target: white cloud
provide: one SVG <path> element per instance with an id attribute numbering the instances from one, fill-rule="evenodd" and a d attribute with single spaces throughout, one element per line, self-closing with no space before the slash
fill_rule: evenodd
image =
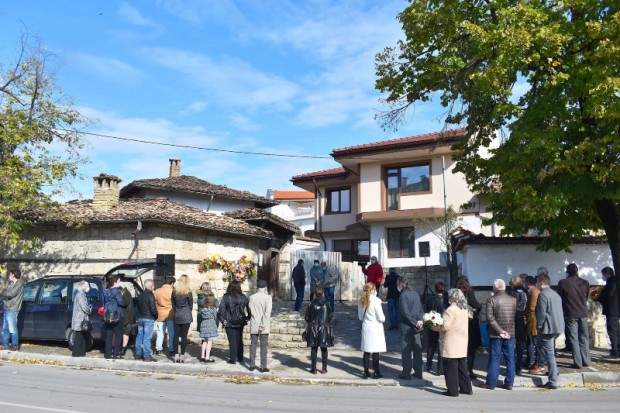
<path id="1" fill-rule="evenodd" d="M 194 101 L 192 102 L 184 108 L 181 112 L 182 115 L 189 115 L 196 114 L 204 112 L 204 111 L 208 106 L 207 102 L 206 102 L 202 100 L 197 100 L 199 101 Z"/>
<path id="2" fill-rule="evenodd" d="M 230 26 L 234 26 L 245 20 L 238 7 L 230 0 L 207 1 L 203 0 L 158 0 L 157 5 L 169 13 L 181 19 L 194 24 L 201 24 L 207 21 L 222 23 Z"/>
<path id="3" fill-rule="evenodd" d="M 251 118 L 244 116 L 240 114 L 233 114 L 229 117 L 233 123 L 239 130 L 246 131 L 256 131 L 260 129 L 260 125 L 253 122 Z"/>
<path id="4" fill-rule="evenodd" d="M 123 83 L 132 83 L 140 80 L 145 76 L 142 72 L 129 64 L 116 59 L 92 55 L 78 52 L 71 55 L 74 62 L 84 70 L 104 78 Z"/>
<path id="5" fill-rule="evenodd" d="M 188 51 L 165 48 L 144 48 L 145 55 L 156 63 L 185 75 L 192 84 L 200 88 L 215 100 L 224 104 L 243 107 L 274 107 L 284 111 L 290 108 L 290 102 L 300 91 L 296 84 L 281 77 L 260 71 L 244 61 L 233 58 L 221 58 L 216 61 L 205 55 Z"/>
<path id="6" fill-rule="evenodd" d="M 151 20 L 143 16 L 138 9 L 127 3 L 123 2 L 120 6 L 118 12 L 119 16 L 128 22 L 134 25 L 143 27 L 160 28 L 160 26 Z"/>

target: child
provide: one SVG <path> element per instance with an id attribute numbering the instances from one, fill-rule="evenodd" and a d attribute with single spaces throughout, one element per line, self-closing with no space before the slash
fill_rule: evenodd
<path id="1" fill-rule="evenodd" d="M 219 322 L 217 319 L 217 310 L 215 307 L 215 297 L 211 295 L 208 295 L 205 300 L 203 308 L 199 311 L 202 318 L 200 325 L 200 336 L 202 340 L 202 348 L 200 361 L 203 363 L 210 362 L 215 362 L 215 360 L 209 357 L 212 345 L 213 339 L 218 336 L 218 330 L 217 332 Z"/>

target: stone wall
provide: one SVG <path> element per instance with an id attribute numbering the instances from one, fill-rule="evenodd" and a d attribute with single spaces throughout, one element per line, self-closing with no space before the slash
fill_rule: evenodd
<path id="1" fill-rule="evenodd" d="M 42 242 L 41 248 L 29 252 L 14 248 L 2 248 L 0 254 L 0 262 L 18 264 L 27 280 L 47 274 L 78 274 L 103 275 L 112 267 L 128 261 L 131 254 L 133 260 L 140 259 L 155 259 L 157 254 L 175 254 L 175 275 L 187 274 L 190 278 L 192 288 L 197 289 L 204 280 L 212 282 L 218 295 L 223 295 L 225 284 L 219 271 L 214 271 L 202 274 L 197 271 L 198 264 L 203 258 L 215 254 L 221 254 L 226 260 L 234 260 L 244 255 L 257 262 L 258 240 L 254 238 L 218 234 L 199 229 L 160 223 L 143 222 L 142 228 L 137 237 L 137 248 L 133 251 L 135 244 L 132 232 L 136 227 L 136 223 L 91 224 L 78 228 L 55 225 L 37 227 L 36 231 L 29 234 L 38 236 Z M 246 289 L 255 283 L 255 278 L 244 284 Z"/>

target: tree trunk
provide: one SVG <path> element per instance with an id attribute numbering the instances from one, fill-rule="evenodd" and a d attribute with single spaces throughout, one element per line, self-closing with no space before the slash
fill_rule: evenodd
<path id="1" fill-rule="evenodd" d="M 603 199 L 601 200 L 596 200 L 595 205 L 600 219 L 607 237 L 609 247 L 610 247 L 615 274 L 617 274 L 620 266 L 620 205 L 616 204 L 610 199 Z M 620 277 L 616 277 L 616 281 L 618 285 L 618 294 L 620 300 Z"/>

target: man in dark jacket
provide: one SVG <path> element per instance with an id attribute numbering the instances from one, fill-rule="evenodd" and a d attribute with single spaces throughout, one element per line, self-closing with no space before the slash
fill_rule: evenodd
<path id="1" fill-rule="evenodd" d="M 492 390 L 496 387 L 498 380 L 500 369 L 500 356 L 503 355 L 506 366 L 506 375 L 502 387 L 507 390 L 512 390 L 515 376 L 515 323 L 517 300 L 506 293 L 506 285 L 503 279 L 496 279 L 494 282 L 494 295 L 487 300 L 486 306 L 487 328 L 489 339 L 489 359 L 487 369 L 487 376 L 485 382 L 479 387 Z"/>
<path id="2" fill-rule="evenodd" d="M 142 359 L 146 362 L 153 362 L 158 361 L 151 356 L 151 343 L 155 320 L 157 319 L 158 315 L 154 294 L 153 295 L 154 284 L 152 280 L 147 280 L 145 283 L 145 289 L 138 298 L 138 331 L 136 339 L 134 359 Z"/>
<path id="3" fill-rule="evenodd" d="M 25 284 L 21 277 L 21 273 L 19 269 L 9 270 L 9 280 L 10 284 L 0 295 L 4 304 L 2 336 L 2 344 L 0 348 L 4 350 L 19 351 L 18 321 L 18 315 L 21 309 L 23 297 L 23 292 Z"/>
<path id="4" fill-rule="evenodd" d="M 399 304 L 399 324 L 402 337 L 401 346 L 402 371 L 399 375 L 400 379 L 407 380 L 411 379 L 411 373 L 412 367 L 416 378 L 422 379 L 423 365 L 421 339 L 420 334 L 423 330 L 423 309 L 419 295 L 415 292 L 409 289 L 407 283 L 403 277 L 399 277 L 397 281 L 398 289 L 400 291 Z"/>
<path id="5" fill-rule="evenodd" d="M 558 288 L 558 292 L 562 300 L 563 310 L 566 328 L 566 338 L 570 345 L 573 357 L 573 368 L 580 368 L 590 365 L 591 361 L 589 346 L 588 312 L 587 307 L 587 301 L 589 294 L 589 283 L 578 276 L 578 268 L 576 264 L 572 263 L 566 267 L 567 278 L 559 281 Z"/>
<path id="6" fill-rule="evenodd" d="M 620 310 L 616 279 L 614 271 L 611 267 L 604 267 L 601 272 L 606 283 L 598 299 L 602 307 L 602 312 L 606 317 L 606 325 L 611 345 L 610 354 L 604 358 L 611 359 L 615 359 L 620 357 L 620 326 L 619 322 L 620 318 Z"/>
<path id="7" fill-rule="evenodd" d="M 295 307 L 295 311 L 301 311 L 304 297 L 306 280 L 306 275 L 304 265 L 304 261 L 299 258 L 298 263 L 295 267 L 292 272 L 292 279 L 296 294 Z"/>
<path id="8" fill-rule="evenodd" d="M 390 324 L 389 330 L 394 330 L 398 329 L 399 305 L 399 299 L 400 293 L 398 289 L 397 281 L 400 276 L 396 273 L 396 269 L 392 267 L 393 268 L 389 268 L 389 272 L 385 280 L 383 285 L 387 288 L 387 307 Z"/>

